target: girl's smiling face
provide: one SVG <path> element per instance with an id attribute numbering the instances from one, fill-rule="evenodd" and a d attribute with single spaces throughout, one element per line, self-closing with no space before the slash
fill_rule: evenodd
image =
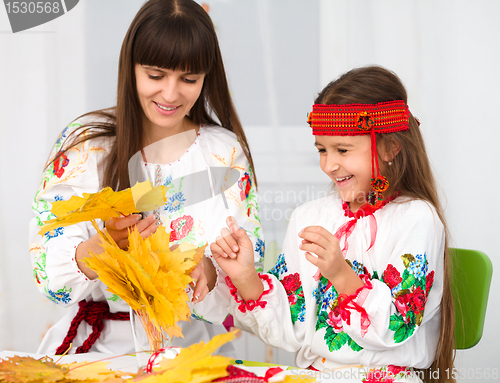
<path id="1" fill-rule="evenodd" d="M 335 182 L 341 198 L 345 201 L 349 203 L 351 211 L 355 211 L 365 203 L 368 193 L 372 191 L 371 180 L 372 175 L 371 162 L 371 142 L 370 135 L 348 136 L 323 136 L 317 135 L 315 144 L 320 155 L 320 165 L 322 170 L 326 174 Z"/>

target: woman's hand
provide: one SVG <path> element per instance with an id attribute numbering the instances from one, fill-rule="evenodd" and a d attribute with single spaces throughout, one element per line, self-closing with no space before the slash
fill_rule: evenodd
<path id="1" fill-rule="evenodd" d="M 203 256 L 201 260 L 197 266 L 193 270 L 190 275 L 193 280 L 190 284 L 193 290 L 193 295 L 192 302 L 195 303 L 201 302 L 206 296 L 215 286 L 217 276 L 215 268 L 211 260 L 207 257 Z"/>
<path id="2" fill-rule="evenodd" d="M 213 257 L 221 268 L 230 278 L 244 300 L 257 300 L 263 290 L 263 286 L 255 269 L 254 262 L 254 253 L 253 244 L 244 229 L 238 227 L 236 221 L 233 217 L 228 217 L 226 221 L 229 228 L 223 228 L 221 231 L 221 236 L 218 236 L 215 242 L 210 245 Z"/>
<path id="3" fill-rule="evenodd" d="M 121 249 L 127 250 L 129 244 L 128 239 L 129 230 L 132 230 L 135 226 L 139 231 L 140 235 L 145 239 L 157 230 L 156 220 L 153 214 L 143 220 L 141 214 L 133 214 L 125 217 L 111 218 L 105 222 L 105 229 Z M 101 245 L 101 240 L 98 234 L 96 234 L 80 244 L 77 248 L 75 255 L 78 267 L 90 279 L 95 279 L 99 276 L 95 271 L 89 268 L 83 261 L 84 258 L 89 256 L 91 252 L 95 254 L 99 254 L 103 252 Z"/>
<path id="4" fill-rule="evenodd" d="M 153 214 L 143 219 L 140 214 L 131 214 L 131 215 L 124 217 L 111 218 L 105 222 L 105 229 L 121 249 L 127 250 L 129 245 L 128 236 L 130 231 L 137 228 L 142 238 L 146 239 L 157 230 L 156 218 Z"/>
<path id="5" fill-rule="evenodd" d="M 326 229 L 320 226 L 308 226 L 298 233 L 299 237 L 303 239 L 298 248 L 305 251 L 306 259 L 318 268 L 323 276 L 328 279 L 339 293 L 354 294 L 358 288 L 364 286 L 362 281 L 345 261 L 340 246 L 338 239 Z M 312 253 L 316 254 L 315 257 Z"/>

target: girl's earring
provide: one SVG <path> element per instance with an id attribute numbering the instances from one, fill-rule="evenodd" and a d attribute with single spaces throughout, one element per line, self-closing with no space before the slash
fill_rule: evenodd
<path id="1" fill-rule="evenodd" d="M 391 160 L 390 162 L 389 160 L 388 165 L 391 166 L 392 164 Z"/>

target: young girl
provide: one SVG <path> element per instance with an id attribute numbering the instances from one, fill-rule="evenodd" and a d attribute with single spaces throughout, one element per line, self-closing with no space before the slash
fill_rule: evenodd
<path id="1" fill-rule="evenodd" d="M 324 198 L 307 203 L 295 210 L 290 220 L 283 248 L 276 265 L 267 273 L 257 273 L 253 266 L 252 245 L 244 230 L 238 228 L 236 219 L 228 218 L 228 227 L 210 247 L 221 269 L 226 273 L 225 284 L 219 283 L 216 289 L 230 299 L 228 306 L 237 327 L 253 332 L 270 345 L 296 353 L 296 366 L 330 372 L 340 370 L 347 376 L 370 381 L 385 377 L 387 381 L 446 380 L 446 369 L 453 370 L 453 303 L 450 291 L 446 225 L 417 120 L 408 110 L 406 90 L 396 75 L 380 67 L 365 67 L 350 71 L 331 83 L 319 95 L 308 118 L 319 154 L 321 169 L 334 181 L 336 192 Z"/>
<path id="2" fill-rule="evenodd" d="M 119 61 L 117 107 L 88 113 L 67 126 L 55 144 L 33 204 L 35 216 L 30 225 L 30 248 L 34 276 L 40 291 L 54 302 L 68 308 L 68 314 L 51 328 L 43 340 L 37 353 L 58 354 L 66 352 L 71 344 L 70 353 L 91 351 L 120 354 L 134 352 L 135 348 L 129 318 L 129 307 L 118 297 L 110 293 L 94 271 L 81 262 L 92 251 L 97 254 L 102 251 L 95 231 L 89 222 L 56 229 L 42 237 L 37 234 L 44 221 L 54 218 L 49 209 L 54 201 L 70 199 L 74 195 L 97 192 L 107 186 L 120 191 L 148 178 L 155 184 L 169 186 L 167 204 L 142 220 L 138 214 L 106 221 L 105 228 L 121 248 L 127 249 L 128 228 L 136 225 L 144 238 L 154 232 L 160 222 L 170 228 L 172 245 L 186 243 L 200 246 L 214 241 L 228 214 L 235 214 L 250 233 L 255 245 L 255 267 L 259 269 L 264 245 L 257 211 L 255 182 L 252 159 L 246 138 L 231 100 L 216 34 L 210 18 L 202 7 L 192 0 L 150 0 L 144 4 L 132 22 L 123 42 Z M 174 345 L 185 346 L 204 340 L 225 329 L 202 321 L 182 322 L 184 339 L 174 339 Z M 208 247 L 204 259 L 191 275 L 197 280 L 193 301 L 203 299 L 214 282 L 204 278 L 204 268 L 213 268 Z M 209 170 L 228 169 L 236 178 L 223 189 L 210 190 Z M 202 186 L 193 175 L 201 175 L 206 182 Z M 131 165 L 134 159 L 139 158 L 139 170 Z M 232 351 L 229 345 L 221 351 Z M 202 188 L 205 194 L 198 193 Z"/>

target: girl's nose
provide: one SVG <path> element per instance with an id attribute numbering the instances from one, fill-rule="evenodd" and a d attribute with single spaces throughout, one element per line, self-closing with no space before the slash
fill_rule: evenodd
<path id="1" fill-rule="evenodd" d="M 339 170 L 340 166 L 337 161 L 336 161 L 332 158 L 331 160 L 330 158 L 327 164 L 329 173 L 333 173 Z"/>

